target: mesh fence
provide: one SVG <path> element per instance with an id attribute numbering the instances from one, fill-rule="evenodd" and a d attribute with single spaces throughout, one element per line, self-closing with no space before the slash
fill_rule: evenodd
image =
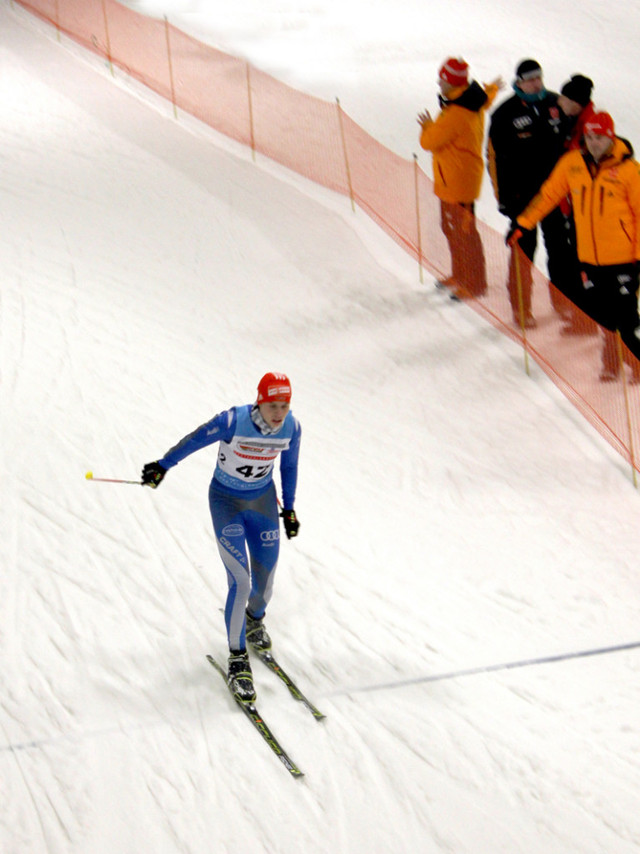
<path id="1" fill-rule="evenodd" d="M 344 113 L 338 103 L 333 104 L 295 90 L 240 60 L 192 38 L 167 22 L 146 17 L 111 0 L 15 0 L 24 7 L 88 49 L 100 55 L 184 111 L 222 133 L 323 186 L 349 197 L 425 268 L 440 279 L 451 275 L 449 247 L 440 227 L 440 208 L 431 181 L 414 162 L 401 158 L 380 144 Z M 566 300 L 520 253 L 517 278 L 525 282 L 531 278 L 531 310 L 536 320 L 535 328 L 525 327 L 521 293 L 510 296 L 507 285 L 511 257 L 501 234 L 478 220 L 477 224 L 485 259 L 488 288 L 484 295 L 470 297 L 468 303 L 489 322 L 523 346 L 524 362 L 532 358 L 597 430 L 631 464 L 635 480 L 640 450 L 640 365 L 615 336 L 597 326 L 575 308 L 575 335 L 562 335 Z M 603 351 L 614 354 L 619 371 L 618 381 L 604 383 L 599 380 Z"/>

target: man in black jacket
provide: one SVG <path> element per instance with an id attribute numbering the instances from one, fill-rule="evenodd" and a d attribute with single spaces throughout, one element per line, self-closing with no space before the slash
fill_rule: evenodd
<path id="1" fill-rule="evenodd" d="M 558 94 L 545 89 L 540 65 L 536 60 L 526 59 L 519 63 L 513 85 L 514 94 L 494 111 L 491 118 L 487 151 L 488 167 L 500 212 L 513 222 L 535 195 L 563 152 L 566 132 L 565 119 L 557 104 Z M 542 221 L 541 226 L 548 258 L 548 270 L 551 281 L 561 281 L 566 253 L 566 238 L 563 217 L 561 211 L 554 211 Z M 511 257 L 508 281 L 508 289 L 515 322 L 519 325 L 530 328 L 536 325 L 531 309 L 531 272 L 529 264 L 520 264 L 521 304 L 518 291 L 515 248 Z M 532 262 L 538 240 L 535 228 L 521 240 L 520 247 Z"/>

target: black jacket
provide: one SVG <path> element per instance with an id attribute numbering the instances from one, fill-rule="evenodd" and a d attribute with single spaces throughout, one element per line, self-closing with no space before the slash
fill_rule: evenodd
<path id="1" fill-rule="evenodd" d="M 535 195 L 563 152 L 566 133 L 566 119 L 557 105 L 558 94 L 548 91 L 544 100 L 529 104 L 516 94 L 501 104 L 491 115 L 487 153 L 488 167 L 500 211 L 512 219 L 518 215 Z"/>

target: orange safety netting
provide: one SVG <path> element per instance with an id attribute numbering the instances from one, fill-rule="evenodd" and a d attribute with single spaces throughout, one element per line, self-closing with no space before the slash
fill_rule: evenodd
<path id="1" fill-rule="evenodd" d="M 450 275 L 449 247 L 440 228 L 440 210 L 431 181 L 417 166 L 386 149 L 346 115 L 339 106 L 299 92 L 245 62 L 199 42 L 165 21 L 149 18 L 120 5 L 116 0 L 15 0 L 24 7 L 170 101 L 178 108 L 192 115 L 218 131 L 331 190 L 350 196 L 388 235 L 440 279 Z M 506 285 L 510 255 L 501 235 L 481 221 L 477 221 L 487 267 L 488 293 L 468 302 L 498 329 L 523 345 L 526 360 L 532 358 L 590 422 L 634 468 L 640 470 L 636 456 L 640 451 L 640 385 L 633 384 L 631 369 L 638 376 L 639 364 L 620 342 L 579 312 L 583 335 L 563 336 L 562 298 L 541 272 L 533 268 L 532 310 L 538 326 L 529 330 L 514 317 Z M 604 343 L 615 352 L 621 373 L 617 382 L 603 383 L 598 380 Z M 522 275 L 529 263 L 521 256 Z"/>

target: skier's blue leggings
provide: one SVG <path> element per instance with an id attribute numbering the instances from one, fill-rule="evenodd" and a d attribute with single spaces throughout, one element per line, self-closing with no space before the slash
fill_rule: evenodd
<path id="1" fill-rule="evenodd" d="M 225 609 L 225 620 L 230 650 L 240 650 L 246 647 L 245 633 L 246 629 L 245 610 L 258 619 L 263 616 L 271 597 L 279 550 L 279 522 L 275 487 L 273 482 L 267 491 L 254 498 L 238 497 L 220 489 L 213 480 L 209 490 L 209 504 L 219 552 L 227 572 L 229 589 Z"/>

